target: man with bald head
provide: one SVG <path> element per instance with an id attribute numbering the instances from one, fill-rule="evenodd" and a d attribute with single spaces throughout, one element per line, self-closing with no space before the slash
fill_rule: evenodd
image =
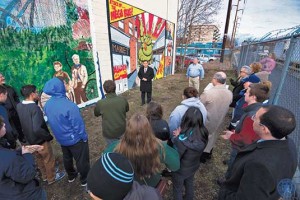
<path id="1" fill-rule="evenodd" d="M 193 59 L 193 63 L 190 64 L 187 70 L 186 76 L 188 77 L 189 81 L 189 87 L 193 87 L 197 89 L 199 91 L 200 82 L 200 78 L 202 80 L 204 78 L 204 74 L 205 74 L 204 70 L 201 64 L 199 64 L 199 62 L 197 58 L 196 57 Z"/>
<path id="2" fill-rule="evenodd" d="M 206 147 L 201 157 L 201 162 L 205 163 L 207 159 L 211 159 L 212 150 L 214 146 L 219 134 L 217 131 L 219 127 L 222 123 L 227 112 L 228 112 L 229 106 L 232 101 L 233 96 L 231 91 L 227 89 L 226 85 L 226 81 L 227 75 L 223 72 L 218 72 L 214 74 L 211 82 L 213 86 L 211 89 L 206 90 L 201 94 L 200 99 L 202 103 L 203 103 L 207 110 L 207 119 L 205 125 L 209 132 L 208 142 Z"/>

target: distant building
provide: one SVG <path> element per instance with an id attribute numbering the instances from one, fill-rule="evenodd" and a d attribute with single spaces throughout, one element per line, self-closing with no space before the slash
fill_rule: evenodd
<path id="1" fill-rule="evenodd" d="M 190 43 L 201 42 L 201 43 L 216 42 L 219 38 L 219 29 L 217 26 L 213 25 L 192 25 L 190 28 L 191 33 L 190 38 L 188 41 L 189 45 Z M 187 33 L 186 36 L 187 37 L 189 33 Z"/>

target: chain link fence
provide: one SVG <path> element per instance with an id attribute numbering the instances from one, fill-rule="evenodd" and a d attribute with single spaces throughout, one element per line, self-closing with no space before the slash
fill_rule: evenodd
<path id="1" fill-rule="evenodd" d="M 254 62 L 258 62 L 271 53 L 274 53 L 276 57 L 276 64 L 275 68 L 269 76 L 269 79 L 272 83 L 271 97 L 269 102 L 273 104 L 282 106 L 290 110 L 295 114 L 297 122 L 297 126 L 295 131 L 290 136 L 294 141 L 297 147 L 298 163 L 298 168 L 293 181 L 296 186 L 299 200 L 300 190 L 300 174 L 299 170 L 300 166 L 300 136 L 299 138 L 300 130 L 300 34 L 293 36 L 261 42 L 249 43 L 244 42 L 240 48 L 233 51 L 231 61 L 233 67 L 238 73 L 243 65 L 249 65 Z"/>

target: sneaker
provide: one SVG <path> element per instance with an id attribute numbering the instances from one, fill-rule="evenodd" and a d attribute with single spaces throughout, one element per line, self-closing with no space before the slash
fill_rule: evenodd
<path id="1" fill-rule="evenodd" d="M 81 183 L 82 188 L 83 187 L 86 187 L 87 186 L 87 182 L 85 182 Z"/>
<path id="2" fill-rule="evenodd" d="M 65 172 L 58 172 L 60 173 L 56 173 L 55 179 L 53 181 L 49 182 L 48 181 L 48 185 L 50 185 L 60 180 L 65 176 Z"/>
<path id="3" fill-rule="evenodd" d="M 70 183 L 74 182 L 78 175 L 78 173 L 76 173 L 75 177 L 71 178 L 69 176 L 68 182 Z"/>

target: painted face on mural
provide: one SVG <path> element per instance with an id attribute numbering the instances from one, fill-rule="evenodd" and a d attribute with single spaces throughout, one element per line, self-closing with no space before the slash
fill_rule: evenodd
<path id="1" fill-rule="evenodd" d="M 62 70 L 62 66 L 58 64 L 55 64 L 54 67 L 55 71 L 57 72 L 61 70 Z"/>
<path id="2" fill-rule="evenodd" d="M 0 85 L 5 84 L 5 78 L 0 72 Z"/>
<path id="3" fill-rule="evenodd" d="M 74 58 L 73 56 L 73 61 L 75 65 L 76 65 L 80 64 L 80 60 L 79 57 L 75 56 Z"/>

